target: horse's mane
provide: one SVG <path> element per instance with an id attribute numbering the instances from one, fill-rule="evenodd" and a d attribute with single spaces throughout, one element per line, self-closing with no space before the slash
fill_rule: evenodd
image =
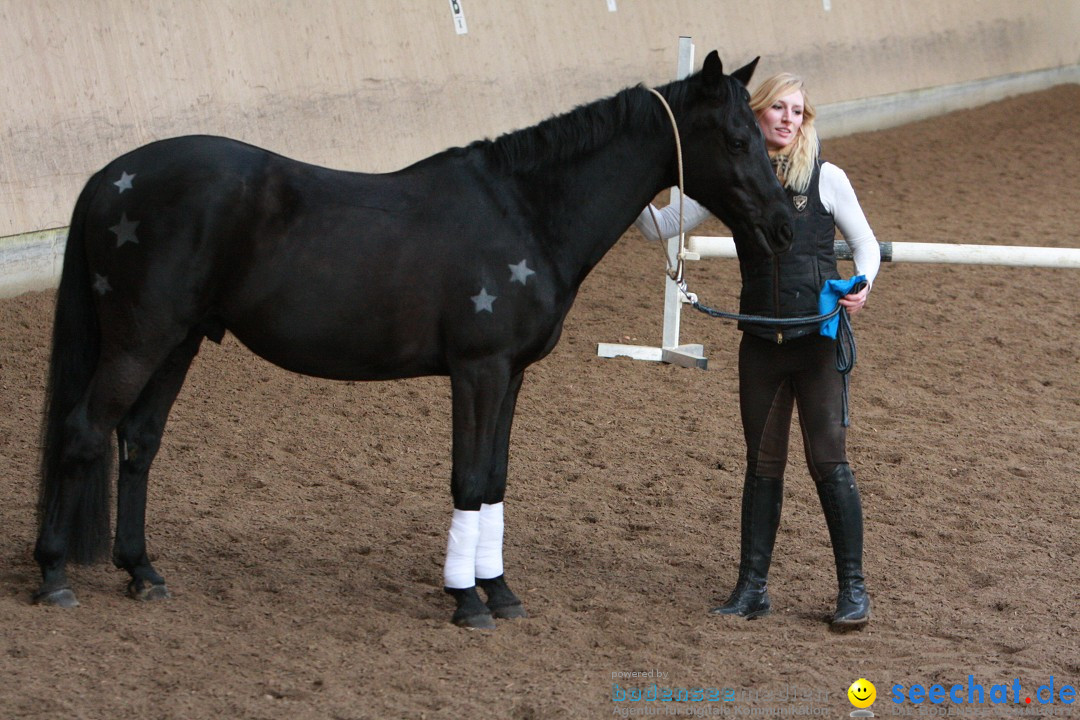
<path id="1" fill-rule="evenodd" d="M 566 113 L 552 117 L 534 126 L 508 133 L 493 139 L 478 140 L 464 150 L 478 151 L 503 171 L 514 173 L 528 172 L 548 165 L 567 162 L 587 154 L 630 129 L 651 130 L 670 127 L 668 117 L 659 100 L 641 84 L 624 89 L 613 96 L 582 105 Z M 689 93 L 689 81 L 682 80 L 657 88 L 675 111 L 684 104 Z"/>

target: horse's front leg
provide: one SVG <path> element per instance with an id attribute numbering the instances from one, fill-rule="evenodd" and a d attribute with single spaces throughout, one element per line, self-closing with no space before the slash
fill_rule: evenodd
<path id="1" fill-rule="evenodd" d="M 518 372 L 511 380 L 499 412 L 493 452 L 493 465 L 488 481 L 484 501 L 480 509 L 480 529 L 476 565 L 477 584 L 482 588 L 487 598 L 486 604 L 493 617 L 503 619 L 524 618 L 527 614 L 520 600 L 510 589 L 506 582 L 503 564 L 504 499 L 508 470 L 509 445 L 512 425 L 518 394 L 522 384 L 523 373 Z"/>
<path id="2" fill-rule="evenodd" d="M 500 438 L 502 411 L 508 401 L 512 408 L 521 376 L 511 376 L 507 362 L 490 361 L 457 368 L 451 375 L 453 414 L 453 462 L 451 486 L 454 506 L 444 567 L 444 590 L 455 598 L 457 606 L 451 621 L 462 627 L 491 629 L 495 627 L 491 609 L 481 599 L 477 591 L 478 564 L 485 579 L 501 578 L 501 544 L 502 534 L 501 509 L 502 489 L 497 492 L 498 503 L 488 502 L 496 497 L 491 491 L 491 479 L 498 465 L 502 465 L 502 488 L 505 487 L 505 462 L 497 462 L 497 451 L 504 443 Z"/>

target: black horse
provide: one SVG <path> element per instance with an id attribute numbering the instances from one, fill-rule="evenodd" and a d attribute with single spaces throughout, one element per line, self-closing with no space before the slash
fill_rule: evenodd
<path id="1" fill-rule="evenodd" d="M 494 618 L 526 614 L 502 576 L 502 511 L 511 423 L 525 368 L 552 351 L 581 282 L 657 192 L 677 182 L 676 139 L 661 100 L 639 85 L 518 132 L 444 151 L 397 172 L 381 174 L 343 172 L 305 164 L 229 139 L 196 135 L 151 143 L 116 159 L 90 179 L 75 205 L 57 299 L 44 428 L 36 560 L 44 577 L 34 601 L 68 607 L 78 604 L 64 571 L 67 559 L 88 564 L 108 553 L 113 431 L 119 442 L 116 531 L 111 559 L 130 574 L 129 592 L 138 599 L 168 597 L 166 585 L 147 557 L 144 525 L 148 475 L 172 405 L 204 337 L 219 342 L 227 329 L 257 355 L 296 373 L 341 380 L 381 380 L 447 374 L 452 386 L 453 454 L 451 485 L 454 507 L 443 584 L 458 604 L 452 621 L 467 627 L 492 627 Z M 686 190 L 727 223 L 737 237 L 768 253 L 783 252 L 792 239 L 789 204 L 774 176 L 745 89 L 757 60 L 727 76 L 715 51 L 695 76 L 658 88 L 676 117 L 684 153 Z"/>

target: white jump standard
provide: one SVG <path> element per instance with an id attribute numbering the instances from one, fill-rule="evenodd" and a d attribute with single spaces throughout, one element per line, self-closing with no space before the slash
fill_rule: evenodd
<path id="1" fill-rule="evenodd" d="M 1080 248 L 1064 248 L 908 242 L 881 242 L 881 261 L 922 263 L 975 264 L 1031 267 L 1080 268 Z M 599 342 L 597 353 L 600 357 L 629 357 L 634 359 L 665 362 L 686 367 L 707 368 L 703 345 L 679 343 L 681 305 L 689 301 L 670 277 L 665 277 L 665 296 L 662 343 L 658 347 Z M 668 239 L 669 257 L 680 256 L 683 261 L 696 261 L 708 258 L 737 258 L 734 241 L 731 237 L 688 236 L 685 251 L 680 251 L 679 237 Z M 834 246 L 836 258 L 846 260 L 852 260 L 850 246 L 839 240 Z"/>

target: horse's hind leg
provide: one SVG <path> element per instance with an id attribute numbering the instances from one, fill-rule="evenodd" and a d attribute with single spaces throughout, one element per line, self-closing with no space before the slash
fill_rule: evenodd
<path id="1" fill-rule="evenodd" d="M 194 332 L 170 354 L 153 375 L 134 404 L 117 427 L 120 462 L 117 492 L 117 517 L 113 561 L 116 566 L 127 571 L 131 577 L 127 592 L 135 599 L 146 600 L 170 597 L 164 579 L 153 567 L 146 553 L 145 516 L 149 468 L 158 451 L 169 412 L 181 388 L 192 361 L 198 351 L 202 338 L 200 333 Z"/>
<path id="2" fill-rule="evenodd" d="M 111 460 L 110 435 L 136 398 L 150 376 L 155 365 L 126 354 L 103 351 L 101 360 L 83 396 L 63 421 L 62 431 L 56 439 L 55 466 L 50 465 L 44 470 L 50 478 L 45 484 L 40 501 L 41 526 L 34 554 L 42 573 L 42 583 L 33 599 L 35 603 L 71 607 L 78 604 L 68 584 L 65 567 L 70 554 L 76 562 L 87 564 L 96 561 L 108 546 L 108 500 L 111 481 Z"/>
<path id="3" fill-rule="evenodd" d="M 89 563 L 98 559 L 107 540 L 108 502 L 111 468 L 108 430 L 97 429 L 89 423 L 84 405 L 73 410 L 65 423 L 62 459 L 55 471 L 57 478 L 39 500 L 41 525 L 33 554 L 42 574 L 41 584 L 33 596 L 33 603 L 70 608 L 79 604 L 69 584 L 65 568 L 70 555 L 76 562 Z"/>

